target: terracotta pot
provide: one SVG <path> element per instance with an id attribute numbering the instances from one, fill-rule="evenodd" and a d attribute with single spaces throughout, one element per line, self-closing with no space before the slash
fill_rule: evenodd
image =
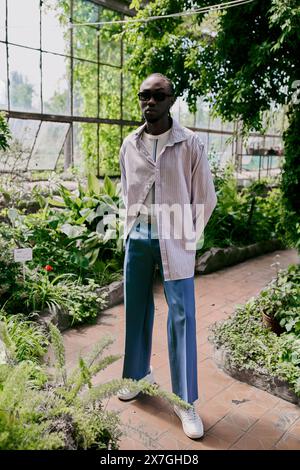
<path id="1" fill-rule="evenodd" d="M 262 315 L 262 320 L 263 324 L 277 335 L 279 336 L 279 335 L 285 331 L 284 328 L 281 327 L 277 319 L 268 315 L 264 313 Z"/>

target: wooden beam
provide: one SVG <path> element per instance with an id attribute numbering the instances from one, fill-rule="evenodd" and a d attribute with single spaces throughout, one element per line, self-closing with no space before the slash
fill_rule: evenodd
<path id="1" fill-rule="evenodd" d="M 116 125 L 131 126 L 140 126 L 141 122 L 133 120 L 126 120 L 110 119 L 86 117 L 58 115 L 35 113 L 15 111 L 5 111 L 7 117 L 11 118 L 33 120 L 37 120 L 55 122 L 61 122 L 70 123 L 74 122 L 93 123 Z"/>

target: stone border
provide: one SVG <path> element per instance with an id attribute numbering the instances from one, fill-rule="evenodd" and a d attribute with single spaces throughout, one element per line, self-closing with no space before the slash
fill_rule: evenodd
<path id="1" fill-rule="evenodd" d="M 105 308 L 106 309 L 110 308 L 123 302 L 124 298 L 123 289 L 124 283 L 123 279 L 119 281 L 115 281 L 108 285 L 96 290 L 96 292 L 100 295 L 101 295 L 105 294 L 106 296 L 105 301 L 106 299 L 107 305 Z"/>
<path id="2" fill-rule="evenodd" d="M 63 310 L 56 307 L 51 308 L 53 309 L 46 309 L 39 315 L 38 322 L 47 326 L 50 323 L 52 323 L 58 327 L 61 332 L 72 327 L 71 322 L 71 317 Z M 115 281 L 108 285 L 98 289 L 97 288 L 95 292 L 99 295 L 104 295 L 107 303 L 104 310 L 123 302 L 123 280 Z"/>
<path id="3" fill-rule="evenodd" d="M 256 256 L 283 248 L 281 242 L 277 240 L 272 240 L 268 241 L 260 242 L 243 247 L 212 248 L 196 259 L 195 274 L 207 274 L 218 270 L 241 262 L 252 257 Z M 123 292 L 124 280 L 116 281 L 95 291 L 100 295 L 106 294 L 106 300 L 107 304 L 105 310 L 110 308 L 123 302 L 124 298 Z M 64 312 L 58 309 L 51 310 L 53 311 L 45 310 L 40 316 L 40 321 L 47 324 L 50 322 L 54 323 L 62 331 L 71 327 L 70 317 Z"/>
<path id="4" fill-rule="evenodd" d="M 279 240 L 274 239 L 272 240 L 258 242 L 244 247 L 238 247 L 234 246 L 225 248 L 212 248 L 196 259 L 195 273 L 206 274 L 216 271 L 225 267 L 240 263 L 250 258 L 259 256 L 259 255 L 285 248 Z"/>
<path id="5" fill-rule="evenodd" d="M 295 394 L 288 382 L 275 376 L 270 375 L 266 370 L 260 368 L 256 369 L 251 369 L 239 368 L 231 363 L 230 356 L 230 352 L 223 347 L 218 347 L 214 346 L 214 359 L 219 368 L 232 377 L 240 381 L 268 392 L 294 404 L 300 405 L 300 397 Z"/>

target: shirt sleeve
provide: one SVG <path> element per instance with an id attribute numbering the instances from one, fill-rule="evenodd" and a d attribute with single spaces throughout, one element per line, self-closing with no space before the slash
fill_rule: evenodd
<path id="1" fill-rule="evenodd" d="M 191 200 L 194 227 L 196 231 L 196 239 L 199 240 L 208 222 L 217 203 L 217 199 L 211 171 L 209 165 L 204 145 L 196 135 L 193 141 L 193 147 L 194 165 L 192 169 Z"/>
<path id="2" fill-rule="evenodd" d="M 125 153 L 125 146 L 124 141 L 121 147 L 119 156 L 119 160 L 121 175 L 121 185 L 122 197 L 125 208 L 127 207 L 127 183 L 126 174 L 124 157 Z"/>

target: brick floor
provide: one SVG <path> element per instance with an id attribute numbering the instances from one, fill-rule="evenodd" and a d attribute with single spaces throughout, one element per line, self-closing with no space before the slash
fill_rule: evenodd
<path id="1" fill-rule="evenodd" d="M 204 422 L 205 434 L 201 440 L 191 440 L 184 435 L 179 419 L 175 416 L 170 405 L 159 397 L 141 396 L 135 400 L 125 403 L 113 397 L 103 402 L 106 409 L 115 410 L 121 418 L 123 433 L 119 449 L 177 450 L 192 449 L 204 450 L 231 449 L 289 449 L 300 450 L 300 408 L 268 393 L 233 379 L 216 367 L 213 358 L 213 348 L 207 339 L 209 326 L 213 323 L 227 317 L 235 308 L 257 294 L 271 279 L 276 272 L 275 267 L 270 265 L 276 260 L 280 262 L 281 268 L 298 261 L 297 254 L 294 250 L 284 250 L 265 255 L 259 257 L 205 276 L 197 276 L 195 280 L 197 319 L 199 394 L 197 408 Z M 124 320 L 123 304 L 104 311 L 96 325 L 69 330 L 64 335 L 67 363 L 70 367 L 76 362 L 79 354 L 88 352 L 97 341 L 104 336 L 111 336 L 116 340 L 106 353 L 123 354 Z M 154 368 L 156 381 L 163 389 L 171 391 L 166 334 L 167 307 L 161 283 L 157 282 L 154 289 L 155 297 L 155 317 L 152 364 Z M 122 358 L 95 377 L 94 384 L 101 383 L 121 376 L 122 366 Z"/>

